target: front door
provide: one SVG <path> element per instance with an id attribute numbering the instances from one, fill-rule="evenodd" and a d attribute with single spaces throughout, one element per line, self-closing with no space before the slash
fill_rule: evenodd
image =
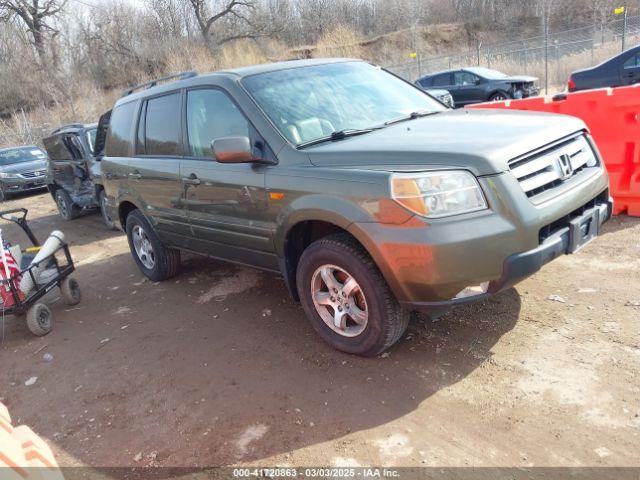
<path id="1" fill-rule="evenodd" d="M 258 135 L 236 104 L 223 90 L 209 87 L 189 90 L 186 94 L 186 117 L 187 154 L 181 164 L 180 172 L 183 184 L 185 201 L 198 250 L 209 255 L 269 269 L 277 269 L 277 261 L 272 243 L 270 225 L 267 219 L 267 205 L 265 185 L 265 171 L 268 167 L 256 164 L 224 164 L 215 162 L 211 146 L 212 141 L 218 138 L 240 136 L 249 137 L 254 145 Z"/>
<path id="2" fill-rule="evenodd" d="M 182 93 L 177 91 L 148 99 L 142 104 L 137 128 L 135 154 L 129 164 L 128 181 L 130 189 L 135 194 L 143 208 L 146 216 L 151 219 L 160 237 L 168 244 L 188 248 L 191 236 L 191 232 L 182 196 L 183 191 L 180 175 L 180 164 L 183 152 L 181 111 Z"/>
<path id="3" fill-rule="evenodd" d="M 477 103 L 483 101 L 483 89 L 479 84 L 480 78 L 470 72 L 464 71 L 458 71 L 453 73 L 454 88 L 457 93 L 456 103 L 460 103 L 461 105 L 465 105 L 473 103 Z"/>

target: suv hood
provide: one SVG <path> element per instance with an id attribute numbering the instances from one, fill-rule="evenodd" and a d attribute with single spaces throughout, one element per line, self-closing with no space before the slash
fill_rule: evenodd
<path id="1" fill-rule="evenodd" d="M 582 121 L 574 117 L 554 114 L 483 109 L 442 111 L 442 113 L 407 121 L 365 134 L 311 147 L 305 150 L 312 164 L 317 166 L 379 168 L 383 166 L 390 171 L 425 170 L 444 167 L 467 169 L 478 175 L 488 175 L 508 171 L 508 161 L 586 128 Z"/>
<path id="2" fill-rule="evenodd" d="M 33 161 L 23 162 L 4 166 L 0 166 L 0 171 L 7 173 L 26 173 L 41 170 L 45 170 L 47 165 L 47 160 L 35 160 Z"/>

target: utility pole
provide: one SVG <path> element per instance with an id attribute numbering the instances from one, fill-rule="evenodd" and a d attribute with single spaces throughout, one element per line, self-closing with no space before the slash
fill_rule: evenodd
<path id="1" fill-rule="evenodd" d="M 623 14 L 623 23 L 621 39 L 621 49 L 624 53 L 625 47 L 626 34 L 627 26 L 627 8 L 625 4 L 621 6 L 614 9 L 614 14 L 617 15 Z"/>
<path id="2" fill-rule="evenodd" d="M 545 12 L 544 17 L 544 48 L 545 70 L 545 95 L 549 94 L 548 93 L 548 27 L 549 20 L 548 17 L 547 12 Z"/>
<path id="3" fill-rule="evenodd" d="M 627 9 L 625 5 L 624 9 L 623 20 L 623 21 L 622 42 L 621 40 L 622 48 L 623 53 L 625 49 L 625 40 L 627 25 Z"/>

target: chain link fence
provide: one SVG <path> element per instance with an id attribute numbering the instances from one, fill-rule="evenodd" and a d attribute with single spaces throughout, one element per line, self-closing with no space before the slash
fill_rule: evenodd
<path id="1" fill-rule="evenodd" d="M 501 70 L 509 74 L 524 74 L 539 77 L 541 87 L 546 88 L 549 92 L 563 89 L 571 72 L 575 70 L 592 66 L 640 42 L 640 16 L 634 16 L 609 22 L 507 42 L 490 44 L 477 43 L 470 51 L 435 57 L 428 57 L 416 52 L 415 58 L 406 62 L 387 66 L 386 68 L 412 82 L 426 74 L 443 70 L 475 66 L 480 66 Z M 549 30 L 542 25 L 542 31 Z"/>

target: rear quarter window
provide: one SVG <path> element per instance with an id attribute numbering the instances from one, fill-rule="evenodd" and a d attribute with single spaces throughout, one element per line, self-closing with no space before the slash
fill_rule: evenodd
<path id="1" fill-rule="evenodd" d="M 131 133 L 135 112 L 136 102 L 130 102 L 118 106 L 113 109 L 110 120 L 109 130 L 107 136 L 105 150 L 105 154 L 110 157 L 128 157 L 131 150 Z"/>

